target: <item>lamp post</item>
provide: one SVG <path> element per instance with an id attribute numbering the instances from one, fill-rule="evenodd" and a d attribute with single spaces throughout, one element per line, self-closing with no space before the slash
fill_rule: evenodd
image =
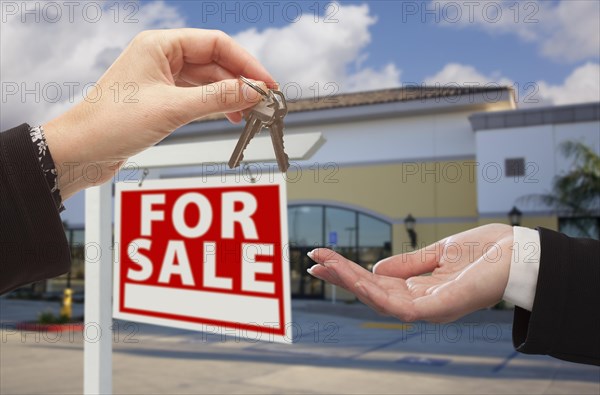
<path id="1" fill-rule="evenodd" d="M 520 226 L 521 223 L 522 213 L 516 206 L 512 206 L 514 207 L 509 211 L 508 215 L 511 226 Z"/>
<path id="2" fill-rule="evenodd" d="M 404 219 L 404 223 L 409 237 L 411 246 L 414 250 L 417 244 L 417 235 L 415 231 L 415 227 L 416 221 L 414 217 L 409 213 L 407 217 Z"/>

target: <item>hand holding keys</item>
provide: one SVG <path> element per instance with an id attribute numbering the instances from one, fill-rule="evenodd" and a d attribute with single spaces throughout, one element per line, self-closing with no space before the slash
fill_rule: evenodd
<path id="1" fill-rule="evenodd" d="M 278 166 L 281 172 L 286 172 L 289 167 L 289 161 L 284 149 L 283 134 L 284 125 L 283 119 L 287 113 L 287 106 L 285 98 L 281 91 L 273 90 L 266 92 L 251 81 L 240 75 L 240 79 L 263 96 L 262 100 L 256 105 L 246 112 L 245 116 L 246 120 L 246 124 L 241 136 L 236 145 L 228 164 L 231 169 L 238 167 L 243 158 L 243 153 L 252 138 L 265 127 L 269 128 Z"/>

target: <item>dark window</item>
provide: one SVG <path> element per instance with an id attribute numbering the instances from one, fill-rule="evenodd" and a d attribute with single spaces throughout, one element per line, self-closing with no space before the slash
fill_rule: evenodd
<path id="1" fill-rule="evenodd" d="M 391 255 L 391 226 L 387 223 L 368 215 L 360 214 L 358 216 L 359 241 L 358 239 L 359 254 L 358 261 L 364 266 L 371 270 L 373 265 L 380 260 Z"/>
<path id="2" fill-rule="evenodd" d="M 301 206 L 291 207 L 288 209 L 289 233 L 290 244 L 299 246 L 315 248 L 323 245 L 323 229 L 322 225 L 323 219 L 323 206 L 307 206 Z"/>
<path id="3" fill-rule="evenodd" d="M 357 223 L 356 212 L 345 209 L 329 207 L 325 207 L 325 233 L 327 236 L 326 245 L 336 249 L 341 254 L 353 261 L 357 261 Z"/>
<path id="4" fill-rule="evenodd" d="M 516 177 L 525 176 L 525 158 L 510 158 L 505 160 L 505 171 L 506 177 Z"/>

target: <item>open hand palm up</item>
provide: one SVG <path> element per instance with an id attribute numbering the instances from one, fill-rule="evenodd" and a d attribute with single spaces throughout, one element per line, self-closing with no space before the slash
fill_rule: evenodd
<path id="1" fill-rule="evenodd" d="M 404 321 L 426 320 L 433 322 L 449 322 L 478 309 L 495 304 L 500 301 L 507 283 L 511 258 L 512 236 L 512 229 L 509 225 L 493 224 L 473 229 L 448 237 L 420 250 L 387 258 L 374 265 L 373 274 L 362 267 L 331 250 L 322 248 L 312 251 L 309 255 L 317 264 L 308 270 L 312 275 L 352 292 L 363 302 L 382 314 L 394 316 Z"/>

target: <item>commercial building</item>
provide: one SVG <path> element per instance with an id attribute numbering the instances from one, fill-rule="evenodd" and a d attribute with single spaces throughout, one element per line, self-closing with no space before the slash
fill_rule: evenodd
<path id="1" fill-rule="evenodd" d="M 307 274 L 306 270 L 311 264 L 305 253 L 317 246 L 329 246 L 369 269 L 380 258 L 429 244 L 446 236 L 490 222 L 508 222 L 508 213 L 514 205 L 522 211 L 522 226 L 559 228 L 559 215 L 548 207 L 527 205 L 522 196 L 549 192 L 555 176 L 569 168 L 571 164 L 556 148 L 565 140 L 581 141 L 600 153 L 600 103 L 558 107 L 517 110 L 514 93 L 510 88 L 430 87 L 424 88 L 405 88 L 346 94 L 317 99 L 306 99 L 289 103 L 289 112 L 286 118 L 286 134 L 321 132 L 325 141 L 309 159 L 293 163 L 288 174 L 288 208 L 292 293 L 298 297 L 332 298 L 332 289 Z M 168 144 L 238 138 L 243 126 L 230 124 L 224 117 L 216 116 L 184 126 L 161 144 Z M 150 171 L 150 178 L 211 175 L 229 171 L 225 166 L 210 165 L 197 168 L 162 169 Z M 72 228 L 83 222 L 83 212 L 76 201 L 65 217 Z M 255 164 L 243 170 L 256 177 L 271 166 Z M 414 228 L 407 231 L 406 217 L 414 218 Z M 83 241 L 79 230 L 71 233 L 72 238 Z M 336 298 L 344 299 L 350 296 L 338 290 Z M 74 270 L 81 265 L 81 260 L 76 260 Z"/>

